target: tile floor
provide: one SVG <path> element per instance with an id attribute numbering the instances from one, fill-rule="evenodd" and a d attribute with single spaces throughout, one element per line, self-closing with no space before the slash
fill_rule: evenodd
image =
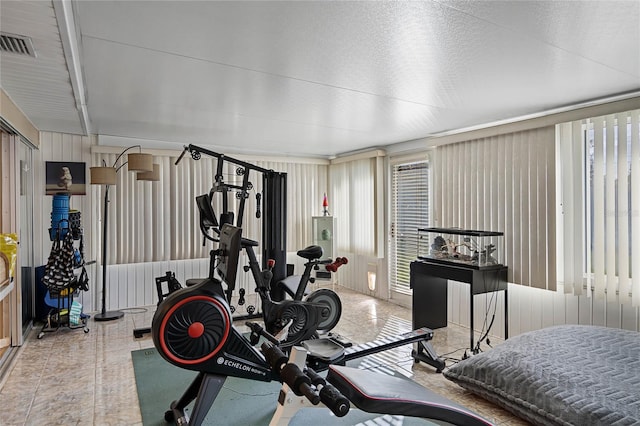
<path id="1" fill-rule="evenodd" d="M 48 333 L 41 339 L 37 339 L 39 328 L 32 330 L 20 352 L 0 392 L 0 425 L 142 425 L 130 351 L 154 346 L 150 334 L 136 340 L 132 333 L 133 329 L 150 325 L 155 307 L 126 310 L 124 319 L 108 322 L 89 321 L 90 332 L 85 334 L 82 330 L 62 329 L 54 333 Z M 343 306 L 342 317 L 335 331 L 356 342 L 372 341 L 381 333 L 394 332 L 411 326 L 411 310 L 338 287 Z M 498 425 L 524 425 L 528 424 L 505 411 L 469 393 L 446 379 L 431 367 L 423 363 L 415 364 L 410 356 L 411 344 L 380 356 L 396 364 L 397 369 L 421 384 L 473 410 Z M 468 329 L 450 324 L 447 328 L 436 330 L 433 345 L 440 356 L 464 347 L 468 342 Z M 448 356 L 460 359 L 463 349 Z"/>

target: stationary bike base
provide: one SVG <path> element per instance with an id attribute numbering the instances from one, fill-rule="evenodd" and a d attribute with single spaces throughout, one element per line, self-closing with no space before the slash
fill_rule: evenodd
<path id="1" fill-rule="evenodd" d="M 411 354 L 415 361 L 417 363 L 421 361 L 435 368 L 437 373 L 441 373 L 444 369 L 446 365 L 444 360 L 438 357 L 436 352 L 434 348 L 427 342 L 417 342 L 417 349 L 412 350 Z"/>
<path id="2" fill-rule="evenodd" d="M 106 311 L 108 312 L 99 313 L 94 315 L 94 317 L 93 317 L 95 321 L 110 321 L 122 318 L 124 316 L 124 312 L 120 311 Z"/>
<path id="3" fill-rule="evenodd" d="M 170 423 L 175 422 L 178 426 L 187 425 L 200 425 L 204 420 L 211 406 L 225 383 L 227 376 L 209 374 L 201 372 L 195 378 L 179 400 L 172 402 L 169 410 L 165 412 L 164 419 Z M 196 401 L 190 416 L 185 410 L 187 406 L 194 400 Z"/>

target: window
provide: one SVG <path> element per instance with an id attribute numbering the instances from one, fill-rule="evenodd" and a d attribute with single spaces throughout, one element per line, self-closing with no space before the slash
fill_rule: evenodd
<path id="1" fill-rule="evenodd" d="M 430 221 L 429 190 L 429 165 L 427 161 L 416 161 L 392 164 L 392 178 L 391 221 L 390 230 L 391 234 L 389 251 L 390 255 L 390 286 L 392 291 L 409 294 L 409 281 L 410 263 L 416 259 L 417 253 L 418 229 L 429 226 Z"/>
<path id="2" fill-rule="evenodd" d="M 564 244 L 571 244 L 575 255 L 563 255 L 565 287 L 576 294 L 581 294 L 583 287 L 594 290 L 596 296 L 606 297 L 608 301 L 631 302 L 635 306 L 640 305 L 640 266 L 630 260 L 640 251 L 640 135 L 639 121 L 640 110 L 589 119 L 560 125 L 560 143 L 566 158 L 571 161 L 562 163 L 564 176 L 563 192 Z"/>

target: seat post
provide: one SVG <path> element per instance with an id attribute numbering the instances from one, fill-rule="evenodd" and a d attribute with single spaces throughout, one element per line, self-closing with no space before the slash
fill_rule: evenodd
<path id="1" fill-rule="evenodd" d="M 302 300 L 306 290 L 307 285 L 311 277 L 311 271 L 316 262 L 310 260 L 305 264 L 305 268 L 294 297 L 294 300 Z"/>

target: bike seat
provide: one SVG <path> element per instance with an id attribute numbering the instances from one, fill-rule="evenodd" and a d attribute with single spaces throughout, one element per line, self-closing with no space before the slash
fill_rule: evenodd
<path id="1" fill-rule="evenodd" d="M 310 260 L 317 259 L 321 258 L 323 254 L 323 250 L 320 246 L 316 245 L 312 245 L 298 251 L 297 255 L 305 259 Z"/>

